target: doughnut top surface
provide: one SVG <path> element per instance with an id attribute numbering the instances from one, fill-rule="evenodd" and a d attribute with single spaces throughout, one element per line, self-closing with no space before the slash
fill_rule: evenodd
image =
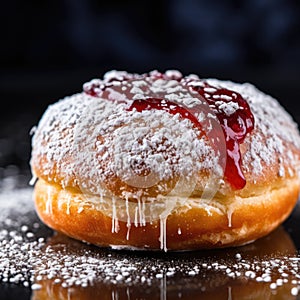
<path id="1" fill-rule="evenodd" d="M 105 74 L 103 79 L 94 79 L 83 85 L 83 92 L 67 97 L 50 106 L 44 114 L 34 133 L 31 165 L 34 174 L 51 182 L 55 182 L 64 187 L 73 187 L 93 193 L 101 193 L 104 187 L 120 195 L 135 194 L 142 191 L 143 195 L 155 196 L 172 192 L 187 194 L 192 188 L 193 192 L 202 191 L 207 184 L 214 182 L 212 188 L 224 192 L 230 190 L 246 190 L 257 185 L 261 186 L 285 177 L 298 176 L 300 140 L 297 126 L 289 115 L 275 99 L 265 94 L 248 83 L 241 84 L 213 79 L 201 79 L 196 75 L 182 76 L 180 72 L 171 70 L 164 73 L 153 71 L 148 74 L 130 74 L 126 72 L 112 71 Z M 178 182 L 182 182 L 180 189 L 176 188 Z"/>
<path id="2" fill-rule="evenodd" d="M 225 177 L 230 184 L 236 188 L 243 188 L 246 183 L 241 167 L 241 161 L 239 145 L 253 128 L 254 118 L 248 105 L 241 95 L 233 91 L 223 88 L 211 86 L 206 82 L 199 79 L 194 76 L 183 77 L 179 71 L 168 71 L 164 74 L 155 71 L 148 74 L 111 73 L 102 80 L 94 80 L 84 85 L 84 90 L 87 94 L 112 101 L 129 103 L 129 110 L 135 110 L 139 112 L 154 109 L 163 110 L 170 114 L 174 115 L 179 114 L 181 118 L 187 118 L 201 131 L 203 126 L 198 119 L 200 113 L 202 113 L 214 115 L 222 127 L 222 134 L 224 134 L 226 147 L 226 156 Z M 179 100 L 183 98 L 192 98 L 198 104 L 188 107 L 184 107 L 183 103 Z M 218 148 L 216 139 L 220 132 L 215 129 L 214 146 Z"/>

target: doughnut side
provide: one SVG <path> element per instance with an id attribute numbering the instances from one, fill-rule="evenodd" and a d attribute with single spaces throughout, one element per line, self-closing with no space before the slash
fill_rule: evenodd
<path id="1" fill-rule="evenodd" d="M 64 189 L 56 184 L 50 184 L 41 179 L 36 183 L 34 195 L 36 208 L 39 216 L 47 225 L 56 230 L 76 239 L 104 247 L 132 249 L 146 249 L 184 250 L 217 248 L 242 245 L 248 243 L 268 234 L 285 220 L 291 212 L 298 198 L 299 186 L 297 178 L 292 178 L 286 181 L 278 181 L 275 186 L 268 187 L 259 195 L 247 198 L 236 197 L 231 199 L 214 199 L 206 202 L 201 199 L 190 199 L 182 206 L 174 210 L 164 218 L 160 217 L 144 224 L 129 223 L 113 217 L 109 211 L 103 210 L 98 203 L 91 202 L 83 194 L 71 189 Z M 106 201 L 113 201 L 113 198 Z"/>

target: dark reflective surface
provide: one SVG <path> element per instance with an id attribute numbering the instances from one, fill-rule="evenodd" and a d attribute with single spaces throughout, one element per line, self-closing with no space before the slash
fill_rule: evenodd
<path id="1" fill-rule="evenodd" d="M 58 275 L 51 279 L 46 278 L 39 281 L 41 288 L 33 292 L 32 299 L 91 299 L 96 296 L 100 299 L 229 299 L 296 299 L 290 292 L 295 285 L 290 282 L 297 279 L 295 271 L 288 257 L 295 258 L 295 248 L 292 241 L 282 226 L 269 236 L 243 248 L 207 252 L 155 253 L 115 252 L 86 246 L 60 235 L 50 238 L 45 249 L 55 249 L 56 253 L 60 251 L 71 257 L 85 255 L 88 248 L 89 257 L 93 257 L 98 263 L 105 264 L 113 269 L 108 272 L 104 270 L 96 275 L 91 286 L 84 287 L 77 285 L 67 288 L 55 281 L 59 278 L 62 282 L 66 272 Z M 289 280 L 273 289 L 269 287 L 272 282 L 283 282 L 283 278 L 280 268 L 283 264 Z M 271 276 L 270 282 L 266 276 Z"/>

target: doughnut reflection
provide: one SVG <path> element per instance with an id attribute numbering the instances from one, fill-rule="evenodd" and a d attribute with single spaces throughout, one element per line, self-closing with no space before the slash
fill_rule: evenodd
<path id="1" fill-rule="evenodd" d="M 164 300 L 171 299 L 296 299 L 298 291 L 299 281 L 297 275 L 300 260 L 293 242 L 283 227 L 279 227 L 276 231 L 254 243 L 237 248 L 213 250 L 197 252 L 145 252 L 115 251 L 108 249 L 103 249 L 81 243 L 60 234 L 52 236 L 46 245 L 40 262 L 34 271 L 35 282 L 31 300 L 54 299 L 109 299 L 113 300 L 152 299 Z"/>

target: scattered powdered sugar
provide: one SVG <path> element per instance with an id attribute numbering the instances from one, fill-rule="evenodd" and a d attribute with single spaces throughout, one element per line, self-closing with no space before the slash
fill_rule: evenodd
<path id="1" fill-rule="evenodd" d="M 265 242 L 259 241 L 244 247 L 214 251 L 190 252 L 169 252 L 117 251 L 99 248 L 76 241 L 59 234 L 55 234 L 41 223 L 35 214 L 32 198 L 32 188 L 1 190 L 0 195 L 0 283 L 27 287 L 32 290 L 33 297 L 38 297 L 39 291 L 46 290 L 50 299 L 53 286 L 63 290 L 67 290 L 75 295 L 91 288 L 95 291 L 99 290 L 104 293 L 108 291 L 115 296 L 123 290 L 133 293 L 144 289 L 143 299 L 152 299 L 153 294 L 159 289 L 159 299 L 166 299 L 176 291 L 175 300 L 195 292 L 202 295 L 215 293 L 220 289 L 230 294 L 245 289 L 248 294 L 253 292 L 247 289 L 248 285 L 254 285 L 256 293 L 284 296 L 289 297 L 298 295 L 300 288 L 300 255 L 295 255 L 286 232 L 281 228 L 265 238 Z M 279 250 L 275 247 L 279 240 L 284 244 Z M 132 299 L 128 294 L 124 299 Z"/>

